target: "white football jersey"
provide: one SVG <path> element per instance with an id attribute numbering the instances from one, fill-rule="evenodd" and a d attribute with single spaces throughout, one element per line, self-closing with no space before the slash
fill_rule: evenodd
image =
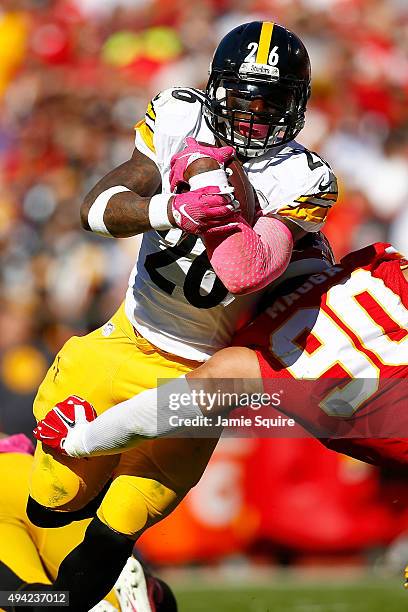
<path id="1" fill-rule="evenodd" d="M 165 351 L 188 359 L 204 361 L 218 350 L 228 345 L 234 332 L 251 319 L 262 291 L 245 296 L 234 296 L 227 291 L 212 269 L 200 238 L 190 235 L 178 244 L 182 230 L 173 229 L 165 232 L 149 231 L 144 234 L 137 262 L 132 272 L 126 297 L 126 313 L 135 328 L 154 345 Z M 337 185 L 335 177 L 327 163 L 318 156 L 294 141 L 245 162 L 244 167 L 257 195 L 263 214 L 276 213 L 293 221 L 307 231 L 318 231 L 323 225 L 329 209 L 337 199 Z M 163 192 L 170 192 L 169 178 L 171 157 L 184 148 L 186 137 L 191 136 L 202 142 L 215 144 L 214 135 L 206 124 L 203 112 L 203 93 L 199 90 L 183 88 L 172 88 L 161 93 L 149 103 L 145 118 L 136 125 L 135 147 L 155 162 L 161 173 Z"/>

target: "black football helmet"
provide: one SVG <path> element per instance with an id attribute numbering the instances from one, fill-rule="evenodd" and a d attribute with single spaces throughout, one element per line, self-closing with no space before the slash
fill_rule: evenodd
<path id="1" fill-rule="evenodd" d="M 234 146 L 243 157 L 252 157 L 263 154 L 266 150 L 283 144 L 295 138 L 304 125 L 305 113 L 311 90 L 310 85 L 311 77 L 310 60 L 306 49 L 301 41 L 294 33 L 279 25 L 272 22 L 255 21 L 238 26 L 226 35 L 217 47 L 211 64 L 206 92 L 205 118 L 209 128 L 225 142 Z"/>

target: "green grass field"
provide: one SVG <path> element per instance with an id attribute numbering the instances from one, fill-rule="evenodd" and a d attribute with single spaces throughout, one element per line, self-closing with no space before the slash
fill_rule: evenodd
<path id="1" fill-rule="evenodd" d="M 336 583 L 333 587 L 328 580 L 326 584 L 313 583 L 299 586 L 294 583 L 283 583 L 270 588 L 262 587 L 240 587 L 213 588 L 205 586 L 195 588 L 181 587 L 175 589 L 179 606 L 179 612 L 401 612 L 408 611 L 408 592 L 403 589 L 401 582 L 380 580 L 373 578 L 372 582 L 367 581 L 356 583 Z"/>

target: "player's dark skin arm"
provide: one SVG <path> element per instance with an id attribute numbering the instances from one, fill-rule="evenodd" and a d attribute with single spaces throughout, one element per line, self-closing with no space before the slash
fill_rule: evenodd
<path id="1" fill-rule="evenodd" d="M 127 187 L 132 191 L 119 193 L 111 197 L 104 214 L 104 223 L 111 234 L 116 237 L 129 237 L 142 233 L 151 229 L 148 213 L 148 208 L 151 197 L 160 190 L 161 182 L 161 176 L 159 170 L 153 161 L 135 149 L 130 159 L 111 171 L 97 183 L 93 189 L 86 195 L 81 206 L 81 221 L 83 228 L 90 231 L 88 220 L 89 211 L 97 196 L 109 188 L 120 185 Z"/>

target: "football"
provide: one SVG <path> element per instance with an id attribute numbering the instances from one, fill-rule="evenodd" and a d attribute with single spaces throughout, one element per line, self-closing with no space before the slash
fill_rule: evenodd
<path id="1" fill-rule="evenodd" d="M 239 202 L 242 215 L 248 223 L 252 225 L 255 217 L 256 199 L 256 195 L 254 190 L 240 161 L 234 156 L 225 166 L 229 184 L 234 188 L 234 193 L 235 199 Z M 205 172 L 218 169 L 219 165 L 214 159 L 208 158 L 200 158 L 190 164 L 187 169 L 184 175 L 186 182 L 193 176 Z M 208 146 L 212 146 L 205 143 L 199 143 Z M 188 188 L 188 184 L 185 186 Z"/>

